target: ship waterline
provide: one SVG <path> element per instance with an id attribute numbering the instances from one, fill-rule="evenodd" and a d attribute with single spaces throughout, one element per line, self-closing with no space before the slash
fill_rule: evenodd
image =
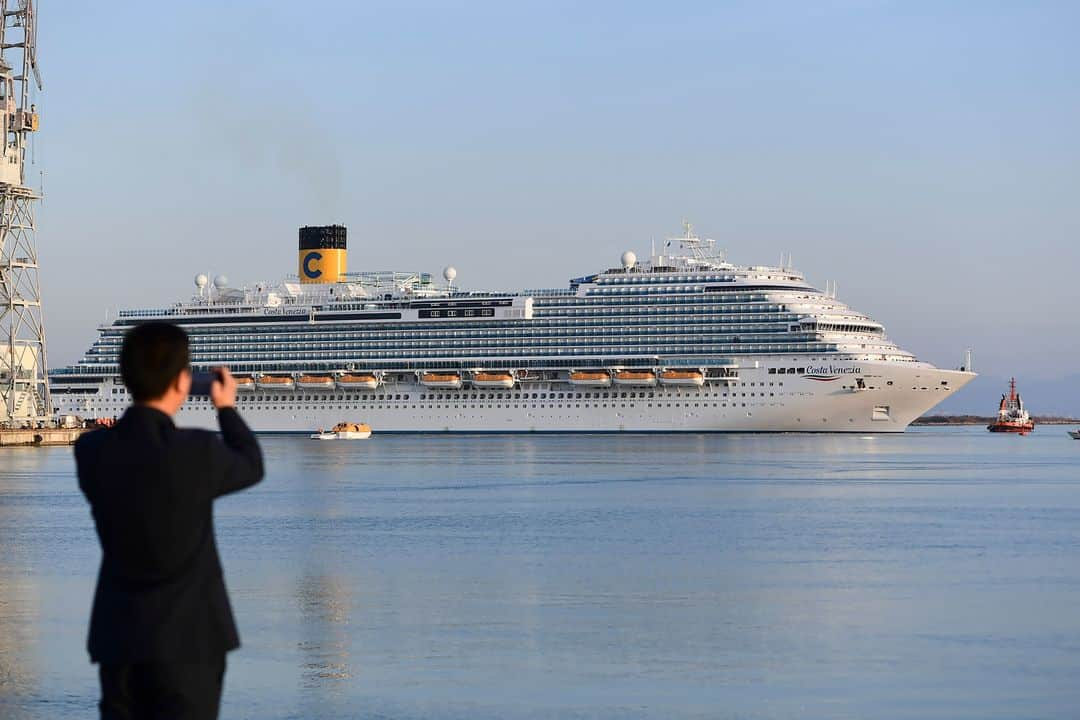
<path id="1" fill-rule="evenodd" d="M 97 341 L 78 363 L 50 375 L 61 412 L 91 417 L 117 417 L 129 402 L 116 363 L 125 330 L 149 319 L 177 322 L 190 334 L 194 368 L 226 365 L 252 381 L 237 402 L 256 431 L 305 432 L 346 420 L 367 422 L 379 432 L 740 432 L 897 432 L 973 379 L 972 372 L 938 369 L 889 342 L 881 324 L 810 285 L 791 267 L 733 266 L 689 230 L 676 240 L 679 253 L 639 263 L 628 251 L 619 267 L 570 280 L 568 288 L 509 292 L 464 291 L 452 286 L 457 271 L 447 267 L 443 286 L 424 273 L 328 273 L 333 282 L 323 282 L 313 259 L 320 228 L 302 230 L 300 271 L 315 268 L 306 280 L 232 288 L 221 277 L 210 285 L 206 276 L 197 277 L 198 295 L 167 308 L 127 311 L 100 329 Z M 187 425 L 216 427 L 208 399 L 191 399 L 177 419 Z M 344 254 L 344 228 L 333 228 L 333 245 Z"/>

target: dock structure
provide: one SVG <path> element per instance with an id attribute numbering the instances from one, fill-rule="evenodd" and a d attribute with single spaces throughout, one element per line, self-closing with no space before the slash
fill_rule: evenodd
<path id="1" fill-rule="evenodd" d="M 74 444 L 81 435 L 90 430 L 79 427 L 75 428 L 70 428 L 51 426 L 36 428 L 0 428 L 0 448 L 9 447 L 61 446 Z"/>
<path id="2" fill-rule="evenodd" d="M 36 14 L 33 0 L 0 0 L 0 125 L 3 141 L 0 145 L 0 426 L 17 430 L 29 423 L 33 426 L 52 421 L 53 410 L 48 381 L 46 345 L 35 233 L 35 211 L 40 195 L 27 185 L 25 172 L 26 150 L 30 136 L 39 128 L 39 115 L 30 95 L 42 88 L 36 57 Z"/>

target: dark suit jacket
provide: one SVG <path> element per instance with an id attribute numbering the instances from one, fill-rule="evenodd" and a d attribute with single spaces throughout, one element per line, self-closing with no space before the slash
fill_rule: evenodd
<path id="1" fill-rule="evenodd" d="M 147 662 L 197 662 L 217 659 L 240 644 L 224 582 L 213 527 L 212 506 L 214 498 L 256 484 L 263 476 L 262 456 L 255 437 L 234 408 L 219 411 L 221 436 L 209 431 L 176 428 L 169 416 L 155 409 L 135 404 L 112 428 L 91 432 L 80 438 L 75 447 L 80 487 L 90 504 L 103 554 L 91 616 L 88 645 L 91 661 L 112 664 Z"/>

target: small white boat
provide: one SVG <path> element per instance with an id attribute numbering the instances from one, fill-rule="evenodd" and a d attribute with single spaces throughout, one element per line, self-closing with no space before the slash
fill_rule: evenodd
<path id="1" fill-rule="evenodd" d="M 294 379 L 290 376 L 284 376 L 262 375 L 257 378 L 257 386 L 261 389 L 286 390 L 293 390 L 295 386 Z"/>
<path id="2" fill-rule="evenodd" d="M 693 386 L 700 387 L 704 385 L 705 376 L 703 372 L 695 370 L 673 370 L 664 370 L 660 375 L 660 381 L 663 385 L 684 386 Z"/>
<path id="3" fill-rule="evenodd" d="M 569 378 L 569 383 L 576 386 L 599 387 L 610 387 L 611 383 L 611 375 L 606 371 L 575 371 L 570 373 Z"/>
<path id="4" fill-rule="evenodd" d="M 503 388 L 508 389 L 514 387 L 515 381 L 511 372 L 475 372 L 472 377 L 472 386 L 480 388 Z"/>
<path id="5" fill-rule="evenodd" d="M 632 371 L 624 370 L 622 371 L 617 371 L 614 376 L 614 384 L 619 385 L 644 386 L 656 386 L 656 374 L 651 371 Z"/>
<path id="6" fill-rule="evenodd" d="M 462 387 L 462 383 L 460 374 L 451 372 L 442 373 L 438 372 L 426 372 L 421 374 L 421 383 L 427 387 L 436 388 L 444 388 L 457 389 Z"/>
<path id="7" fill-rule="evenodd" d="M 296 386 L 301 389 L 333 389 L 335 385 L 333 377 L 326 375 L 301 375 L 296 382 Z"/>
<path id="8" fill-rule="evenodd" d="M 347 389 L 355 388 L 360 389 L 375 390 L 379 385 L 379 379 L 373 374 L 369 373 L 353 374 L 347 373 L 337 377 L 337 382 L 340 387 Z"/>
<path id="9" fill-rule="evenodd" d="M 1068 434 L 1074 439 L 1080 440 L 1080 430 L 1075 430 L 1077 431 L 1068 431 Z"/>
<path id="10" fill-rule="evenodd" d="M 370 426 L 364 423 L 339 423 L 330 431 L 319 430 L 319 431 L 310 435 L 311 439 L 327 440 L 344 439 L 348 440 L 355 439 L 368 439 L 372 433 Z"/>

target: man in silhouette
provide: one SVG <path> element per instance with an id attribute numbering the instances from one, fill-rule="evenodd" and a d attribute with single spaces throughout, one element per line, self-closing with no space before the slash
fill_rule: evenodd
<path id="1" fill-rule="evenodd" d="M 120 372 L 134 402 L 113 427 L 85 434 L 74 446 L 80 487 L 90 504 L 103 554 L 91 616 L 88 645 L 91 661 L 99 664 L 102 718 L 217 718 L 228 651 L 240 645 L 227 594 L 215 539 L 212 508 L 215 498 L 256 484 L 264 474 L 258 442 L 235 409 L 237 383 L 226 367 L 217 369 L 209 396 L 218 413 L 221 433 L 175 427 L 173 417 L 188 397 L 192 382 L 188 338 L 183 330 L 166 322 L 137 325 L 126 334 L 120 356 Z"/>

